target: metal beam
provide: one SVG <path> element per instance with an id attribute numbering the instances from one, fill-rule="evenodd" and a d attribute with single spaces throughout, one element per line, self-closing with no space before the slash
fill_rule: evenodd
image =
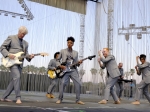
<path id="1" fill-rule="evenodd" d="M 122 28 L 118 28 L 118 35 L 128 35 L 126 34 L 131 35 L 144 34 L 150 34 L 150 26 L 142 26 L 140 27 L 130 27 Z"/>
<path id="2" fill-rule="evenodd" d="M 107 44 L 109 49 L 110 49 L 110 53 L 112 54 L 113 46 L 113 18 L 112 18 L 114 15 L 113 16 L 114 12 L 114 0 L 108 0 L 108 21 L 107 19 L 108 23 L 107 21 L 108 28 L 107 32 L 108 31 L 107 39 L 108 38 Z"/>
<path id="3" fill-rule="evenodd" d="M 80 14 L 80 38 L 79 51 L 79 59 L 83 59 L 84 51 L 84 43 L 85 29 L 85 16 L 86 15 Z M 79 68 L 79 70 L 83 69 L 83 64 L 81 64 Z"/>

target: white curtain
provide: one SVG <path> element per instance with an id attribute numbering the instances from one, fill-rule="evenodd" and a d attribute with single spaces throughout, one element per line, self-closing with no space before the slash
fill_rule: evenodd
<path id="1" fill-rule="evenodd" d="M 26 35 L 24 39 L 29 42 L 29 52 L 32 53 L 46 52 L 51 55 L 47 57 L 35 57 L 29 64 L 26 60 L 24 66 L 29 65 L 34 65 L 38 67 L 42 66 L 47 67 L 49 60 L 53 58 L 53 54 L 58 51 L 62 49 L 67 47 L 66 40 L 68 36 L 73 36 L 76 40 L 73 48 L 79 52 L 80 27 L 80 14 L 60 9 L 32 2 L 25 0 L 26 3 L 34 16 L 33 20 L 29 21 L 25 18 L 21 19 L 18 17 L 14 18 L 9 15 L 4 17 L 4 14 L 0 15 L 0 44 L 9 36 L 7 35 L 12 35 L 17 34 L 18 28 L 23 25 L 27 27 L 29 31 L 28 35 Z M 131 24 L 135 24 L 137 26 L 146 26 L 150 25 L 150 19 L 149 21 L 150 13 L 149 14 L 150 6 L 149 8 L 150 0 L 114 0 L 114 14 L 113 19 L 114 17 L 113 42 L 113 55 L 116 57 L 117 63 L 123 62 L 124 66 L 123 66 L 125 71 L 128 71 L 136 65 L 135 59 L 136 55 L 143 53 L 147 55 L 147 59 L 149 62 L 150 54 L 149 46 L 150 40 L 149 35 L 142 35 L 142 39 L 140 40 L 137 39 L 136 36 L 130 36 L 129 41 L 126 41 L 124 36 L 118 36 L 118 28 L 122 28 L 122 20 L 124 24 L 124 27 L 128 27 L 130 23 Z M 107 24 L 108 0 L 103 0 L 103 6 L 101 3 L 100 32 L 100 37 L 96 39 L 101 44 L 97 45 L 94 43 L 95 29 L 96 22 L 95 19 L 95 14 L 96 2 L 87 2 L 87 9 L 85 19 L 85 35 L 84 54 L 84 58 L 90 55 L 97 54 L 97 51 L 94 51 L 94 49 L 101 49 L 107 46 Z M 0 0 L 0 9 L 3 10 L 25 14 L 23 9 L 17 0 Z M 83 81 L 92 81 L 92 77 L 90 71 L 90 69 L 98 62 L 94 61 L 84 61 L 84 69 L 87 71 L 83 77 Z M 140 82 L 140 76 L 139 78 L 135 73 L 134 77 Z M 97 82 L 101 81 L 99 74 L 97 77 Z M 99 69 L 98 65 L 95 69 Z"/>

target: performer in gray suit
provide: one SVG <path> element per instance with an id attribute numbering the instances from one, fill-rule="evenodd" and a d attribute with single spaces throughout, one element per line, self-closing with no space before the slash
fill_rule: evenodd
<path id="1" fill-rule="evenodd" d="M 60 61 L 58 59 L 60 53 L 58 52 L 57 51 L 54 55 L 54 59 L 51 59 L 48 65 L 48 69 L 51 70 L 56 70 L 56 68 L 60 63 Z M 48 89 L 46 96 L 49 98 L 55 98 L 55 97 L 52 93 L 58 81 L 58 78 L 57 77 L 53 79 L 51 79 L 51 84 Z"/>
<path id="2" fill-rule="evenodd" d="M 118 80 L 115 86 L 116 86 L 117 91 L 117 95 L 118 95 L 120 102 L 121 100 L 121 98 L 123 90 L 124 90 L 123 83 L 122 81 Z M 120 75 L 119 79 L 123 79 L 124 78 L 123 67 L 122 69 L 123 63 L 119 63 L 118 66 L 118 68 L 120 72 L 121 76 Z"/>
<path id="3" fill-rule="evenodd" d="M 13 54 L 24 51 L 24 55 L 28 56 L 27 57 L 26 59 L 29 61 L 32 61 L 30 60 L 35 57 L 34 56 L 33 54 L 31 55 L 28 54 L 28 44 L 24 39 L 23 41 L 24 36 L 28 33 L 27 28 L 23 26 L 22 25 L 19 29 L 19 30 L 17 35 L 13 35 L 9 36 L 8 37 L 1 46 L 0 49 L 0 51 L 4 57 L 10 57 L 8 58 L 13 59 L 16 57 Z M 20 97 L 21 99 L 20 90 L 20 77 L 22 70 L 23 64 L 19 65 L 14 65 L 10 67 L 10 72 L 11 70 L 10 74 L 12 78 L 12 79 L 8 86 L 6 91 L 2 97 L 1 101 L 12 101 L 7 98 L 11 93 L 14 89 L 16 96 L 16 103 L 18 104 L 22 103 Z"/>
<path id="4" fill-rule="evenodd" d="M 135 100 L 137 100 L 131 103 L 133 104 L 137 105 L 135 104 L 140 104 L 140 97 L 142 93 L 143 91 L 143 93 L 147 99 L 150 104 L 150 97 L 148 91 L 148 87 L 150 83 L 150 63 L 148 62 L 146 62 L 146 55 L 142 54 L 141 54 L 139 58 L 139 56 L 136 57 L 137 65 L 136 67 L 135 65 L 135 68 L 137 72 L 138 75 L 141 75 L 141 73 L 143 78 L 142 80 L 137 86 L 135 97 Z M 140 58 L 141 64 L 139 64 L 138 59 Z"/>
<path id="5" fill-rule="evenodd" d="M 106 86 L 105 90 L 104 99 L 97 103 L 104 104 L 106 104 L 108 100 L 110 94 L 110 92 L 115 102 L 113 103 L 117 104 L 121 104 L 120 103 L 119 99 L 115 91 L 114 92 L 114 88 L 113 88 L 115 84 L 118 80 L 118 79 L 120 76 L 121 75 L 118 68 L 117 64 L 115 60 L 115 57 L 112 55 L 110 55 L 109 50 L 108 48 L 104 48 L 103 51 L 103 57 L 102 54 L 101 50 L 99 53 L 100 58 L 99 63 L 101 68 L 104 69 L 106 66 L 108 78 L 106 82 Z M 103 64 L 101 62 L 102 60 Z"/>
<path id="6" fill-rule="evenodd" d="M 60 86 L 59 91 L 60 92 L 59 95 L 58 101 L 55 103 L 60 104 L 62 102 L 63 96 L 63 92 L 65 87 L 67 83 L 70 79 L 71 78 L 75 86 L 76 92 L 76 103 L 79 104 L 85 104 L 81 101 L 80 100 L 80 95 L 81 87 L 81 83 L 79 77 L 78 70 L 77 72 L 76 66 L 71 68 L 73 70 L 70 72 L 64 73 L 66 74 L 62 77 Z M 78 52 L 72 49 L 73 44 L 74 46 L 75 39 L 72 37 L 68 37 L 67 42 L 67 44 L 68 48 L 64 49 L 63 48 L 60 52 L 59 60 L 62 59 L 62 62 L 66 62 L 67 64 L 68 65 L 73 64 L 78 62 L 80 65 L 82 62 L 83 61 L 78 61 Z M 59 67 L 64 70 L 66 70 L 66 66 L 60 65 Z"/>

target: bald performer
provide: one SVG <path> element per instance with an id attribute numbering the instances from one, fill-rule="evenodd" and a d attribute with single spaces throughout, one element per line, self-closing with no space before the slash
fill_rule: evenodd
<path id="1" fill-rule="evenodd" d="M 107 76 L 108 76 L 106 83 L 105 93 L 104 95 L 104 99 L 97 103 L 103 104 L 107 104 L 107 102 L 109 98 L 110 94 L 111 94 L 114 100 L 114 104 L 120 104 L 120 102 L 115 90 L 113 89 L 115 88 L 113 88 L 121 74 L 120 74 L 117 64 L 115 60 L 115 57 L 112 55 L 110 53 L 108 48 L 104 48 L 102 49 L 104 50 L 100 51 L 99 52 L 100 59 L 98 61 L 101 68 L 104 69 L 106 68 L 107 72 Z"/>

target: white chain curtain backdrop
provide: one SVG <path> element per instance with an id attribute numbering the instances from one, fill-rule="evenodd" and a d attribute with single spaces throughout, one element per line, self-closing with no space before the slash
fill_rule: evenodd
<path id="1" fill-rule="evenodd" d="M 29 64 L 26 60 L 24 66 L 29 65 L 33 65 L 37 67 L 43 66 L 47 68 L 47 66 L 54 53 L 62 49 L 67 47 L 66 40 L 68 36 L 73 36 L 76 40 L 73 48 L 79 52 L 80 27 L 80 14 L 73 12 L 44 5 L 24 0 L 34 16 L 34 20 L 28 21 L 26 18 L 22 19 L 18 17 L 14 18 L 10 15 L 6 16 L 0 14 L 0 44 L 9 36 L 7 35 L 12 35 L 17 34 L 18 28 L 23 25 L 27 27 L 29 32 L 24 39 L 29 42 L 29 53 L 33 53 L 46 52 L 51 55 L 47 57 L 35 57 Z M 117 63 L 123 62 L 124 66 L 124 71 L 128 71 L 136 65 L 135 57 L 143 53 L 147 55 L 147 59 L 149 62 L 150 54 L 149 46 L 150 40 L 150 35 L 142 35 L 142 39 L 138 40 L 136 36 L 130 36 L 129 41 L 126 41 L 124 36 L 118 35 L 118 28 L 122 28 L 122 20 L 124 24 L 124 27 L 128 27 L 130 23 L 131 24 L 135 24 L 137 26 L 150 26 L 150 19 L 149 21 L 150 13 L 149 14 L 150 6 L 149 8 L 150 0 L 114 0 L 114 14 L 113 18 L 114 22 L 113 37 L 113 55 L 116 57 Z M 85 17 L 85 32 L 84 57 L 91 55 L 96 54 L 98 59 L 97 51 L 93 49 L 101 49 L 107 46 L 107 26 L 108 0 L 104 0 L 100 7 L 100 37 L 95 39 L 95 30 L 96 20 L 95 22 L 96 2 L 87 2 L 87 9 Z M 23 9 L 17 0 L 0 0 L 0 9 L 18 13 L 26 14 Z M 97 62 L 92 60 L 93 61 L 85 61 L 84 64 L 85 75 L 83 77 L 83 82 L 92 81 L 92 75 L 90 71 L 94 66 Z M 96 77 L 96 82 L 102 82 L 101 77 L 98 73 Z M 137 79 L 137 83 L 142 78 L 134 74 L 133 78 Z M 99 41 L 99 46 L 95 44 L 94 40 Z M 99 66 L 96 66 L 96 69 L 99 69 Z"/>

